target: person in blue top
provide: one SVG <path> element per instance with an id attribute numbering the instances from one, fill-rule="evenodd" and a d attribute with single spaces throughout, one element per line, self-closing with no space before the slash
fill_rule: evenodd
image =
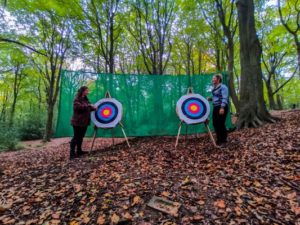
<path id="1" fill-rule="evenodd" d="M 212 98 L 208 99 L 213 101 L 213 125 L 216 133 L 217 139 L 216 145 L 221 145 L 227 142 L 227 130 L 225 124 L 226 118 L 228 111 L 228 106 L 229 100 L 228 89 L 226 85 L 222 84 L 222 75 L 220 74 L 215 74 L 212 79 L 213 88 L 212 91 Z"/>

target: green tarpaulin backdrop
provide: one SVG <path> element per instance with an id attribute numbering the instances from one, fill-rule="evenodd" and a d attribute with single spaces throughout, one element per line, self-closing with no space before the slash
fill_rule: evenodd
<path id="1" fill-rule="evenodd" d="M 181 96 L 186 94 L 190 83 L 194 92 L 206 97 L 211 96 L 210 90 L 212 89 L 211 81 L 213 74 L 205 74 L 189 76 L 185 75 L 123 75 L 99 74 L 77 71 L 63 71 L 61 82 L 61 90 L 59 102 L 58 116 L 55 137 L 64 137 L 73 135 L 73 130 L 70 121 L 72 114 L 73 100 L 80 86 L 87 85 L 90 90 L 89 99 L 93 104 L 105 96 L 106 91 L 110 92 L 111 96 L 121 102 L 123 106 L 123 115 L 122 122 L 125 128 L 127 136 L 141 136 L 176 135 L 180 121 L 176 113 L 176 103 Z M 106 130 L 98 129 L 98 137 L 110 137 L 112 134 L 117 137 L 124 137 L 119 126 L 117 128 Z M 197 125 L 188 125 L 188 134 L 201 133 L 206 132 L 206 127 L 202 124 Z M 91 123 L 86 136 L 92 136 L 93 132 L 93 124 Z M 227 128 L 232 127 L 229 113 L 226 123 Z M 227 84 L 227 75 L 223 73 L 225 84 Z M 185 128 L 184 126 L 181 133 L 185 133 Z M 211 107 L 210 119 L 212 115 L 212 105 Z M 212 128 L 212 121 L 210 120 L 210 128 Z"/>

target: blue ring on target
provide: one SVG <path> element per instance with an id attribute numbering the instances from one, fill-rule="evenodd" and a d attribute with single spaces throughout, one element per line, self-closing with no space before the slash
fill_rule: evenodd
<path id="1" fill-rule="evenodd" d="M 190 119 L 198 119 L 202 118 L 205 114 L 207 110 L 205 103 L 201 100 L 202 99 L 192 97 L 188 99 L 187 99 L 184 101 L 183 102 L 181 108 L 182 111 L 185 116 Z M 199 112 L 195 113 L 191 111 L 190 112 L 189 106 L 191 105 L 193 104 L 200 108 Z"/>
<path id="2" fill-rule="evenodd" d="M 98 109 L 96 113 L 95 112 L 95 117 L 97 121 L 101 123 L 106 124 L 113 122 L 116 118 L 118 114 L 118 109 L 116 105 L 114 103 L 110 102 L 102 102 L 98 107 Z M 111 110 L 111 115 L 106 118 L 101 115 L 102 110 L 106 109 L 104 108 L 107 108 Z"/>
<path id="3" fill-rule="evenodd" d="M 106 103 L 102 103 L 98 108 L 97 112 L 96 113 L 98 118 L 102 118 L 102 120 L 106 121 L 110 121 L 116 113 L 115 107 L 113 107 L 110 105 Z M 111 115 L 110 115 L 106 117 L 104 117 L 101 115 L 103 110 L 110 110 Z"/>

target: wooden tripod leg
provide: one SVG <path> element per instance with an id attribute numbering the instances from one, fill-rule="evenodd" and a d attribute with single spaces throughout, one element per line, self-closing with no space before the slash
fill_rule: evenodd
<path id="1" fill-rule="evenodd" d="M 218 146 L 216 144 L 212 134 L 206 121 L 205 124 L 205 125 L 207 129 L 211 140 L 214 146 L 214 147 L 218 148 Z"/>
<path id="2" fill-rule="evenodd" d="M 182 125 L 182 120 L 179 125 L 177 136 L 176 140 L 175 147 L 176 148 L 178 144 L 178 141 L 181 129 Z"/>
<path id="3" fill-rule="evenodd" d="M 124 129 L 123 128 L 123 124 L 121 123 L 119 123 L 120 125 L 124 136 L 128 146 L 130 149 L 130 145 L 127 137 Z"/>
<path id="4" fill-rule="evenodd" d="M 95 129 L 92 143 L 89 153 L 92 151 L 94 144 L 97 133 L 98 128 L 97 127 L 93 128 Z"/>

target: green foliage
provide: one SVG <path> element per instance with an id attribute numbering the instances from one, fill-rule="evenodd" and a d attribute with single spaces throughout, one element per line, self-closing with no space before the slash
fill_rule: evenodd
<path id="1" fill-rule="evenodd" d="M 19 135 L 21 140 L 31 140 L 42 139 L 45 128 L 43 123 L 42 119 L 38 117 L 39 118 L 32 117 L 28 117 L 22 124 L 21 122 L 19 129 L 18 127 Z"/>
<path id="2" fill-rule="evenodd" d="M 300 92 L 300 79 L 296 77 L 295 77 L 279 92 L 282 96 L 284 101 L 284 103 L 283 107 L 288 109 L 293 107 L 292 106 L 295 104 L 297 108 L 300 107 L 300 98 L 299 100 Z"/>
<path id="3" fill-rule="evenodd" d="M 228 41 L 225 36 L 220 21 L 216 1 L 224 8 L 225 23 L 228 24 L 231 17 L 232 26 L 236 25 L 236 6 L 234 0 L 178 0 L 152 1 L 144 0 L 140 1 L 70 0 L 66 1 L 48 0 L 16 0 L 7 2 L 6 7 L 2 9 L 3 15 L 0 21 L 0 38 L 18 41 L 46 55 L 41 55 L 23 46 L 8 42 L 0 42 L 0 120 L 6 120 L 13 119 L 12 123 L 20 125 L 18 132 L 19 137 L 24 140 L 41 138 L 45 118 L 27 117 L 34 114 L 46 115 L 47 107 L 47 101 L 52 98 L 50 94 L 50 75 L 55 73 L 55 80 L 59 72 L 59 62 L 64 62 L 61 68 L 75 70 L 82 69 L 101 73 L 109 71 L 109 63 L 113 64 L 114 73 L 131 74 L 148 74 L 157 64 L 157 58 L 162 57 L 164 67 L 164 74 L 178 74 L 215 72 L 218 64 L 220 70 L 226 70 L 228 64 L 227 47 Z M 294 70 L 296 63 L 295 58 L 297 54 L 293 38 L 281 23 L 276 2 L 269 0 L 255 0 L 256 24 L 258 33 L 263 49 L 263 72 L 266 77 L 269 69 L 276 65 L 275 72 L 272 76 L 271 86 L 274 91 L 283 84 Z M 298 100 L 299 92 L 299 80 L 294 79 L 275 95 L 281 95 L 285 107 L 290 107 L 293 103 L 300 104 Z M 281 0 L 283 19 L 291 29 L 296 29 L 297 21 L 297 0 Z M 234 37 L 234 76 L 235 88 L 238 95 L 240 90 L 239 84 L 240 68 L 240 50 L 237 27 Z M 68 82 L 71 87 L 79 87 L 85 79 L 78 76 Z M 15 72 L 17 68 L 23 74 L 18 87 L 15 83 Z M 173 3 L 169 24 L 163 25 L 168 10 Z M 62 46 L 66 47 L 67 52 L 62 59 Z M 61 38 L 68 39 L 63 45 L 59 45 Z M 17 87 L 16 100 L 14 105 L 14 87 Z M 275 57 L 277 60 L 284 56 L 280 63 L 276 64 Z M 108 88 L 105 83 L 97 85 L 104 88 Z M 232 6 L 234 15 L 229 16 Z M 53 58 L 51 66 L 49 60 Z M 69 127 L 69 118 L 67 122 Z"/>
<path id="4" fill-rule="evenodd" d="M 4 122 L 0 123 L 0 151 L 7 150 L 14 150 L 18 149 L 18 141 L 19 143 L 18 133 L 16 129 L 12 127 L 11 127 L 6 123 L 2 123 Z"/>

